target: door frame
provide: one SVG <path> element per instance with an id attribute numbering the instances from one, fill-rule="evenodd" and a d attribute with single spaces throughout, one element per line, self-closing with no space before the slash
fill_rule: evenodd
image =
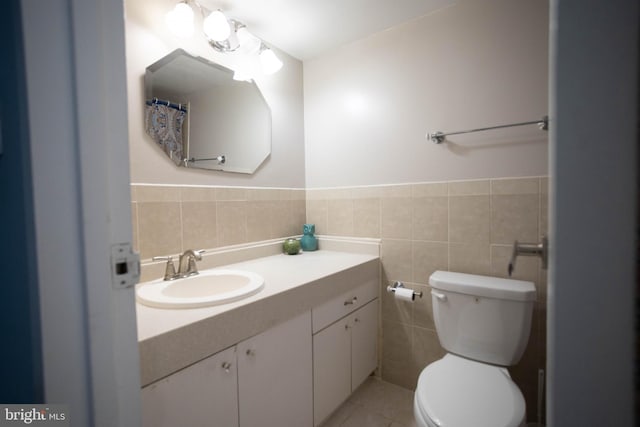
<path id="1" fill-rule="evenodd" d="M 133 288 L 118 288 L 113 285 L 111 253 L 112 244 L 132 242 L 129 172 L 124 19 L 123 1 L 77 0 L 21 0 L 33 171 L 36 236 L 41 315 L 45 402 L 67 404 L 74 424 L 90 426 L 134 426 L 140 424 L 140 382 L 134 294 Z"/>

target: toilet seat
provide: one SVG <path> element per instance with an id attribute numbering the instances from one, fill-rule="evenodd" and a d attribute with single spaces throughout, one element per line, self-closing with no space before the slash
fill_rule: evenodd
<path id="1" fill-rule="evenodd" d="M 522 394 L 510 377 L 506 369 L 474 361 L 450 354 L 447 354 L 441 359 L 427 366 L 420 375 L 415 395 L 414 410 L 418 424 L 424 427 L 517 427 L 524 425 L 525 417 L 525 403 Z"/>

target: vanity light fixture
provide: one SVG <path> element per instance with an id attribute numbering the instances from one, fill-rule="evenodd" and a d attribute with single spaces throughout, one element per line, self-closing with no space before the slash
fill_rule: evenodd
<path id="1" fill-rule="evenodd" d="M 166 14 L 165 19 L 166 23 L 169 28 L 176 36 L 185 38 L 191 36 L 194 31 L 194 23 L 193 25 L 194 14 L 192 8 L 185 2 L 180 2 L 170 11 Z"/>
<path id="2" fill-rule="evenodd" d="M 259 72 L 266 75 L 273 74 L 282 68 L 283 64 L 273 51 L 259 38 L 250 32 L 242 22 L 226 17 L 221 10 L 210 11 L 195 0 L 182 0 L 166 16 L 166 21 L 172 33 L 180 37 L 190 37 L 194 30 L 194 15 L 192 5 L 199 9 L 203 17 L 202 30 L 212 49 L 222 53 L 233 53 L 238 56 L 239 68 L 234 75 L 234 79 L 249 81 Z"/>
<path id="3" fill-rule="evenodd" d="M 203 21 L 203 31 L 209 39 L 219 42 L 226 40 L 231 35 L 231 28 L 227 19 L 221 11 L 217 10 L 210 13 Z"/>

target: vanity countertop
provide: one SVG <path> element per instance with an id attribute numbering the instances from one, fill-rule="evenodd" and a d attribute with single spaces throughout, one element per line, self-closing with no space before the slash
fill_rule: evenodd
<path id="1" fill-rule="evenodd" d="M 149 307 L 136 302 L 138 339 L 140 350 L 142 386 L 146 385 L 254 335 L 343 293 L 367 280 L 377 280 L 379 276 L 379 257 L 375 255 L 325 250 L 313 251 L 293 256 L 279 254 L 227 265 L 221 268 L 237 269 L 260 274 L 265 280 L 264 288 L 256 294 L 235 302 L 209 307 L 190 309 L 163 309 Z M 340 274 L 340 280 L 334 279 L 336 274 Z"/>

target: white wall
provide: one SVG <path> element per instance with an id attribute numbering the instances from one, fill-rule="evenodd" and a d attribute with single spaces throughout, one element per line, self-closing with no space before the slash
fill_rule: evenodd
<path id="1" fill-rule="evenodd" d="M 172 0 L 125 0 L 126 26 L 130 154 L 131 164 L 131 180 L 135 183 L 154 183 L 304 188 L 304 150 L 302 62 L 282 52 L 274 49 L 284 64 L 283 68 L 276 74 L 258 79 L 257 83 L 272 111 L 273 129 L 272 154 L 254 175 L 250 175 L 185 169 L 174 166 L 144 132 L 144 91 L 143 78 L 146 67 L 177 48 L 182 48 L 191 53 L 208 59 L 229 68 L 234 69 L 233 57 L 213 51 L 197 26 L 194 36 L 190 39 L 179 39 L 171 34 L 165 24 L 164 14 L 173 8 L 176 2 Z"/>
<path id="2" fill-rule="evenodd" d="M 306 181 L 309 188 L 497 177 L 547 175 L 547 134 L 532 126 L 449 138 L 453 143 L 436 145 L 424 138 L 426 131 L 454 131 L 507 123 L 536 120 L 547 114 L 548 72 L 548 2 L 537 0 L 478 0 L 460 2 L 453 6 L 366 38 L 304 63 Z"/>

